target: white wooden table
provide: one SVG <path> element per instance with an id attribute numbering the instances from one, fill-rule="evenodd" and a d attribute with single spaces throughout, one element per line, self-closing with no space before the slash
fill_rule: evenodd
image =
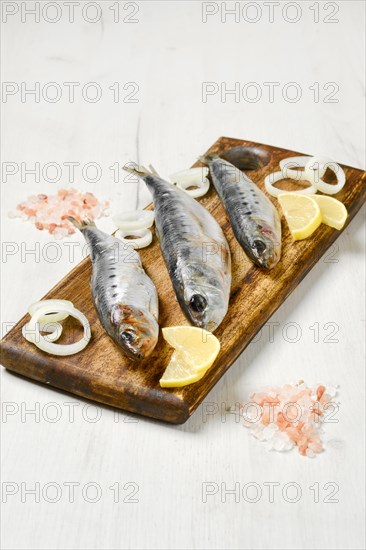
<path id="1" fill-rule="evenodd" d="M 321 260 L 270 321 L 277 323 L 271 340 L 268 325 L 211 392 L 206 401 L 185 425 L 175 427 L 119 413 L 22 379 L 2 370 L 2 544 L 4 549 L 240 549 L 363 549 L 364 327 L 364 286 L 365 264 L 364 213 L 359 213 L 337 242 L 337 246 Z M 3 125 L 2 240 L 8 252 L 2 263 L 2 322 L 3 331 L 80 260 L 82 237 L 73 236 L 75 255 L 61 241 L 59 261 L 46 260 L 49 237 L 25 222 L 9 219 L 7 213 L 31 193 L 50 192 L 71 184 L 70 163 L 75 167 L 74 186 L 111 200 L 114 212 L 146 205 L 150 197 L 145 188 L 124 180 L 120 168 L 129 159 L 153 164 L 163 175 L 187 167 L 222 134 L 311 153 L 322 153 L 348 165 L 364 168 L 364 26 L 365 6 L 361 1 L 279 3 L 240 2 L 240 14 L 229 15 L 223 10 L 235 7 L 235 2 L 119 2 L 100 1 L 92 4 L 81 1 L 74 8 L 74 23 L 69 22 L 71 7 L 64 2 L 40 3 L 39 23 L 26 10 L 34 7 L 34 2 L 3 2 Z M 287 454 L 269 453 L 232 417 L 221 413 L 225 406 L 246 399 L 250 391 L 267 384 L 279 384 L 304 378 L 309 384 L 331 381 L 341 386 L 336 422 L 325 426 L 329 441 L 326 452 L 311 461 L 294 451 Z M 28 171 L 39 162 L 39 181 Z M 39 98 L 25 92 L 39 85 Z M 103 228 L 112 229 L 110 218 L 103 219 Z M 68 96 L 74 89 L 74 103 Z"/>

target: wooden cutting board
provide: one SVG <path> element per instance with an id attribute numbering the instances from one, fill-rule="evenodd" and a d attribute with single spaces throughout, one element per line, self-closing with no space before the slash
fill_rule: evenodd
<path id="1" fill-rule="evenodd" d="M 88 346 L 79 354 L 62 358 L 48 355 L 23 339 L 20 328 L 30 319 L 26 314 L 0 343 L 1 362 L 4 367 L 14 372 L 85 398 L 143 415 L 176 424 L 185 422 L 265 323 L 341 233 L 323 224 L 308 240 L 293 242 L 283 218 L 282 259 L 272 271 L 264 272 L 249 261 L 235 239 L 227 217 L 211 184 L 210 192 L 201 201 L 215 217 L 223 228 L 232 252 L 232 287 L 228 313 L 216 333 L 221 343 L 221 350 L 217 360 L 201 381 L 183 388 L 167 389 L 160 388 L 159 381 L 167 365 L 172 349 L 166 344 L 161 335 L 152 356 L 141 363 L 135 363 L 126 358 L 103 330 L 93 305 L 89 283 L 92 266 L 88 257 L 76 267 L 43 298 L 70 299 L 89 319 L 92 329 L 92 338 Z M 208 150 L 223 154 L 246 172 L 263 191 L 264 177 L 270 172 L 278 170 L 280 160 L 300 153 L 242 140 L 222 137 Z M 161 327 L 188 324 L 178 305 L 161 253 L 157 239 L 147 248 L 140 251 L 144 267 L 158 288 L 160 304 L 160 323 Z M 346 175 L 346 185 L 336 197 L 347 206 L 349 223 L 366 200 L 366 172 L 343 165 Z M 60 343 L 69 343 L 81 336 L 81 328 L 72 320 L 66 320 Z M 286 179 L 281 187 L 292 190 L 293 183 Z M 155 159 L 144 159 L 147 164 Z"/>

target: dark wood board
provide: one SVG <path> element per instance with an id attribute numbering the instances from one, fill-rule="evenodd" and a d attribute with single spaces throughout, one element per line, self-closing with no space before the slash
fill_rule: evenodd
<path id="1" fill-rule="evenodd" d="M 24 316 L 0 343 L 1 362 L 4 367 L 21 375 L 97 402 L 176 424 L 185 422 L 261 328 L 337 238 L 340 232 L 323 224 L 308 240 L 293 242 L 283 217 L 282 259 L 273 270 L 266 272 L 253 265 L 247 258 L 235 239 L 227 217 L 211 184 L 210 192 L 200 200 L 221 224 L 230 245 L 233 260 L 231 297 L 227 315 L 215 334 L 221 341 L 221 351 L 214 364 L 201 381 L 183 388 L 167 389 L 160 388 L 159 381 L 167 365 L 172 349 L 166 344 L 161 335 L 152 356 L 141 363 L 135 363 L 126 358 L 103 330 L 93 306 L 89 282 L 92 268 L 88 257 L 76 267 L 43 298 L 70 299 L 89 319 L 92 329 L 92 340 L 80 354 L 62 358 L 48 355 L 23 339 L 20 328 L 29 320 L 29 315 Z M 147 248 L 140 251 L 144 267 L 157 286 L 160 303 L 160 327 L 188 324 L 177 303 L 158 243 L 155 237 L 153 243 Z M 261 167 L 246 173 L 263 189 L 264 177 L 270 172 L 279 170 L 279 160 L 301 154 L 243 140 L 221 137 L 209 150 L 221 154 L 239 146 L 255 147 L 261 155 Z M 349 215 L 348 224 L 366 200 L 366 172 L 343 165 L 346 175 L 346 185 L 336 197 L 346 205 Z M 67 320 L 61 342 L 69 343 L 80 336 L 81 330 L 72 320 Z M 282 187 L 292 189 L 290 182 L 284 181 Z M 249 157 L 242 165 L 248 168 Z M 155 159 L 144 159 L 147 164 Z M 278 208 L 277 199 L 271 198 Z"/>

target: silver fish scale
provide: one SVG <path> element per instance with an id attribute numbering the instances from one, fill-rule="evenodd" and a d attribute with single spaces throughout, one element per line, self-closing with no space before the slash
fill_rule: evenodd
<path id="1" fill-rule="evenodd" d="M 156 288 L 144 270 L 138 253 L 118 239 L 105 233 L 91 224 L 81 229 L 90 247 L 90 254 L 93 268 L 92 273 L 91 284 L 94 302 L 101 322 L 107 332 L 122 348 L 128 355 L 134 358 L 143 358 L 150 354 L 157 341 L 159 329 L 158 324 L 158 297 Z"/>
<path id="2" fill-rule="evenodd" d="M 230 291 L 231 277 L 230 252 L 226 239 L 219 225 L 209 212 L 200 204 L 186 193 L 168 182 L 156 176 L 149 175 L 143 178 L 152 192 L 155 210 L 155 224 L 164 258 L 179 302 L 186 316 L 196 325 L 211 329 L 216 328 L 221 321 L 227 310 Z M 208 302 L 207 311 L 201 315 L 192 311 L 188 303 L 194 294 L 203 295 Z M 217 313 L 212 312 L 216 307 Z"/>
<path id="3" fill-rule="evenodd" d="M 228 214 L 235 236 L 246 252 L 254 262 L 264 267 L 272 267 L 279 261 L 281 246 L 281 225 L 278 213 L 273 204 L 249 177 L 228 162 L 218 157 L 208 161 L 213 183 Z M 254 246 L 257 242 L 262 242 L 268 248 L 264 251 L 257 251 Z"/>
<path id="4" fill-rule="evenodd" d="M 129 246 L 125 246 L 123 242 L 116 238 L 108 235 L 94 227 L 84 228 L 84 234 L 91 247 L 91 259 L 93 264 L 92 283 L 93 293 L 103 316 L 107 316 L 113 305 L 121 303 L 128 304 L 150 311 L 157 320 L 158 316 L 158 299 L 155 286 L 147 275 L 142 266 L 139 254 Z"/>

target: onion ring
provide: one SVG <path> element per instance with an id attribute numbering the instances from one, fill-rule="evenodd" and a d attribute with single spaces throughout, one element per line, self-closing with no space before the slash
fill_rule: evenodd
<path id="1" fill-rule="evenodd" d="M 210 185 L 208 178 L 205 178 L 205 181 L 201 184 L 203 185 L 198 185 L 196 186 L 196 182 L 188 181 L 184 182 L 184 185 L 183 183 L 179 183 L 175 184 L 181 189 L 194 198 L 198 198 L 203 196 L 208 192 Z M 197 188 L 191 189 L 188 188 L 194 186 Z"/>
<path id="2" fill-rule="evenodd" d="M 175 173 L 170 176 L 170 180 L 178 187 L 194 198 L 198 198 L 204 196 L 208 191 L 210 186 L 210 182 L 207 176 L 209 171 L 207 167 L 199 167 L 185 170 Z M 197 187 L 194 189 L 189 189 L 189 187 Z"/>
<path id="3" fill-rule="evenodd" d="M 279 172 L 274 172 L 266 176 L 264 182 L 266 191 L 271 195 L 278 198 L 278 195 L 285 192 L 285 190 L 275 187 L 274 184 L 281 180 L 286 179 L 292 179 L 284 175 L 282 171 L 277 171 Z M 310 186 L 300 190 L 294 192 L 301 194 L 315 194 L 317 190 L 314 184 L 310 180 Z M 289 170 L 286 171 L 289 172 Z"/>
<path id="4" fill-rule="evenodd" d="M 40 332 L 45 332 L 49 333 L 44 338 L 49 342 L 53 342 L 59 339 L 62 333 L 63 327 L 59 322 L 51 321 L 41 322 L 43 321 L 39 320 L 39 328 Z M 29 328 L 28 323 L 22 327 L 22 334 L 25 339 L 30 342 L 33 343 L 29 333 L 32 332 Z M 50 327 L 55 327 L 55 331 L 54 329 Z M 70 314 L 66 314 L 67 317 Z"/>
<path id="5" fill-rule="evenodd" d="M 310 161 L 315 157 L 307 156 L 297 156 L 283 159 L 279 162 L 280 168 L 285 178 L 291 179 L 298 180 L 304 179 L 304 171 L 299 170 L 299 168 L 305 168 L 309 161 Z M 321 177 L 325 174 L 325 168 L 322 174 L 321 172 Z"/>
<path id="6" fill-rule="evenodd" d="M 135 210 L 133 211 L 123 212 L 116 215 L 112 217 L 113 221 L 119 229 L 124 230 L 140 230 L 149 228 L 153 225 L 154 221 L 155 215 L 154 211 L 148 210 Z"/>
<path id="7" fill-rule="evenodd" d="M 41 307 L 48 305 L 54 305 L 54 311 L 50 313 L 39 319 L 39 322 L 46 324 L 63 320 L 67 318 L 69 314 L 62 311 L 64 306 L 68 306 L 73 307 L 73 303 L 69 300 L 53 299 L 43 300 L 31 304 L 28 308 L 28 312 L 31 316 Z"/>
<path id="8" fill-rule="evenodd" d="M 146 228 L 142 229 L 136 229 L 138 230 L 130 229 L 121 229 L 117 230 L 115 236 L 125 244 L 132 246 L 135 249 L 140 249 L 146 247 L 150 245 L 152 241 L 152 233 L 149 229 Z M 136 236 L 139 238 L 133 239 L 126 239 L 127 236 Z"/>
<path id="9" fill-rule="evenodd" d="M 344 187 L 346 180 L 345 172 L 340 166 L 339 164 L 326 157 L 312 157 L 305 166 L 305 172 L 306 178 L 312 181 L 318 190 L 325 194 L 332 195 L 337 194 Z M 329 184 L 323 181 L 322 178 L 328 168 L 333 171 L 337 179 L 337 184 Z"/>
<path id="10" fill-rule="evenodd" d="M 40 319 L 46 315 L 54 312 L 55 308 L 54 304 L 49 304 L 38 308 L 33 314 L 31 319 L 27 325 L 27 331 L 30 333 L 25 337 L 28 341 L 34 344 L 40 349 L 52 355 L 62 356 L 73 355 L 83 350 L 89 342 L 91 337 L 90 326 L 89 322 L 83 313 L 72 306 L 68 305 L 62 306 L 62 311 L 80 321 L 84 329 L 83 337 L 76 343 L 63 345 L 52 343 L 40 334 Z"/>

